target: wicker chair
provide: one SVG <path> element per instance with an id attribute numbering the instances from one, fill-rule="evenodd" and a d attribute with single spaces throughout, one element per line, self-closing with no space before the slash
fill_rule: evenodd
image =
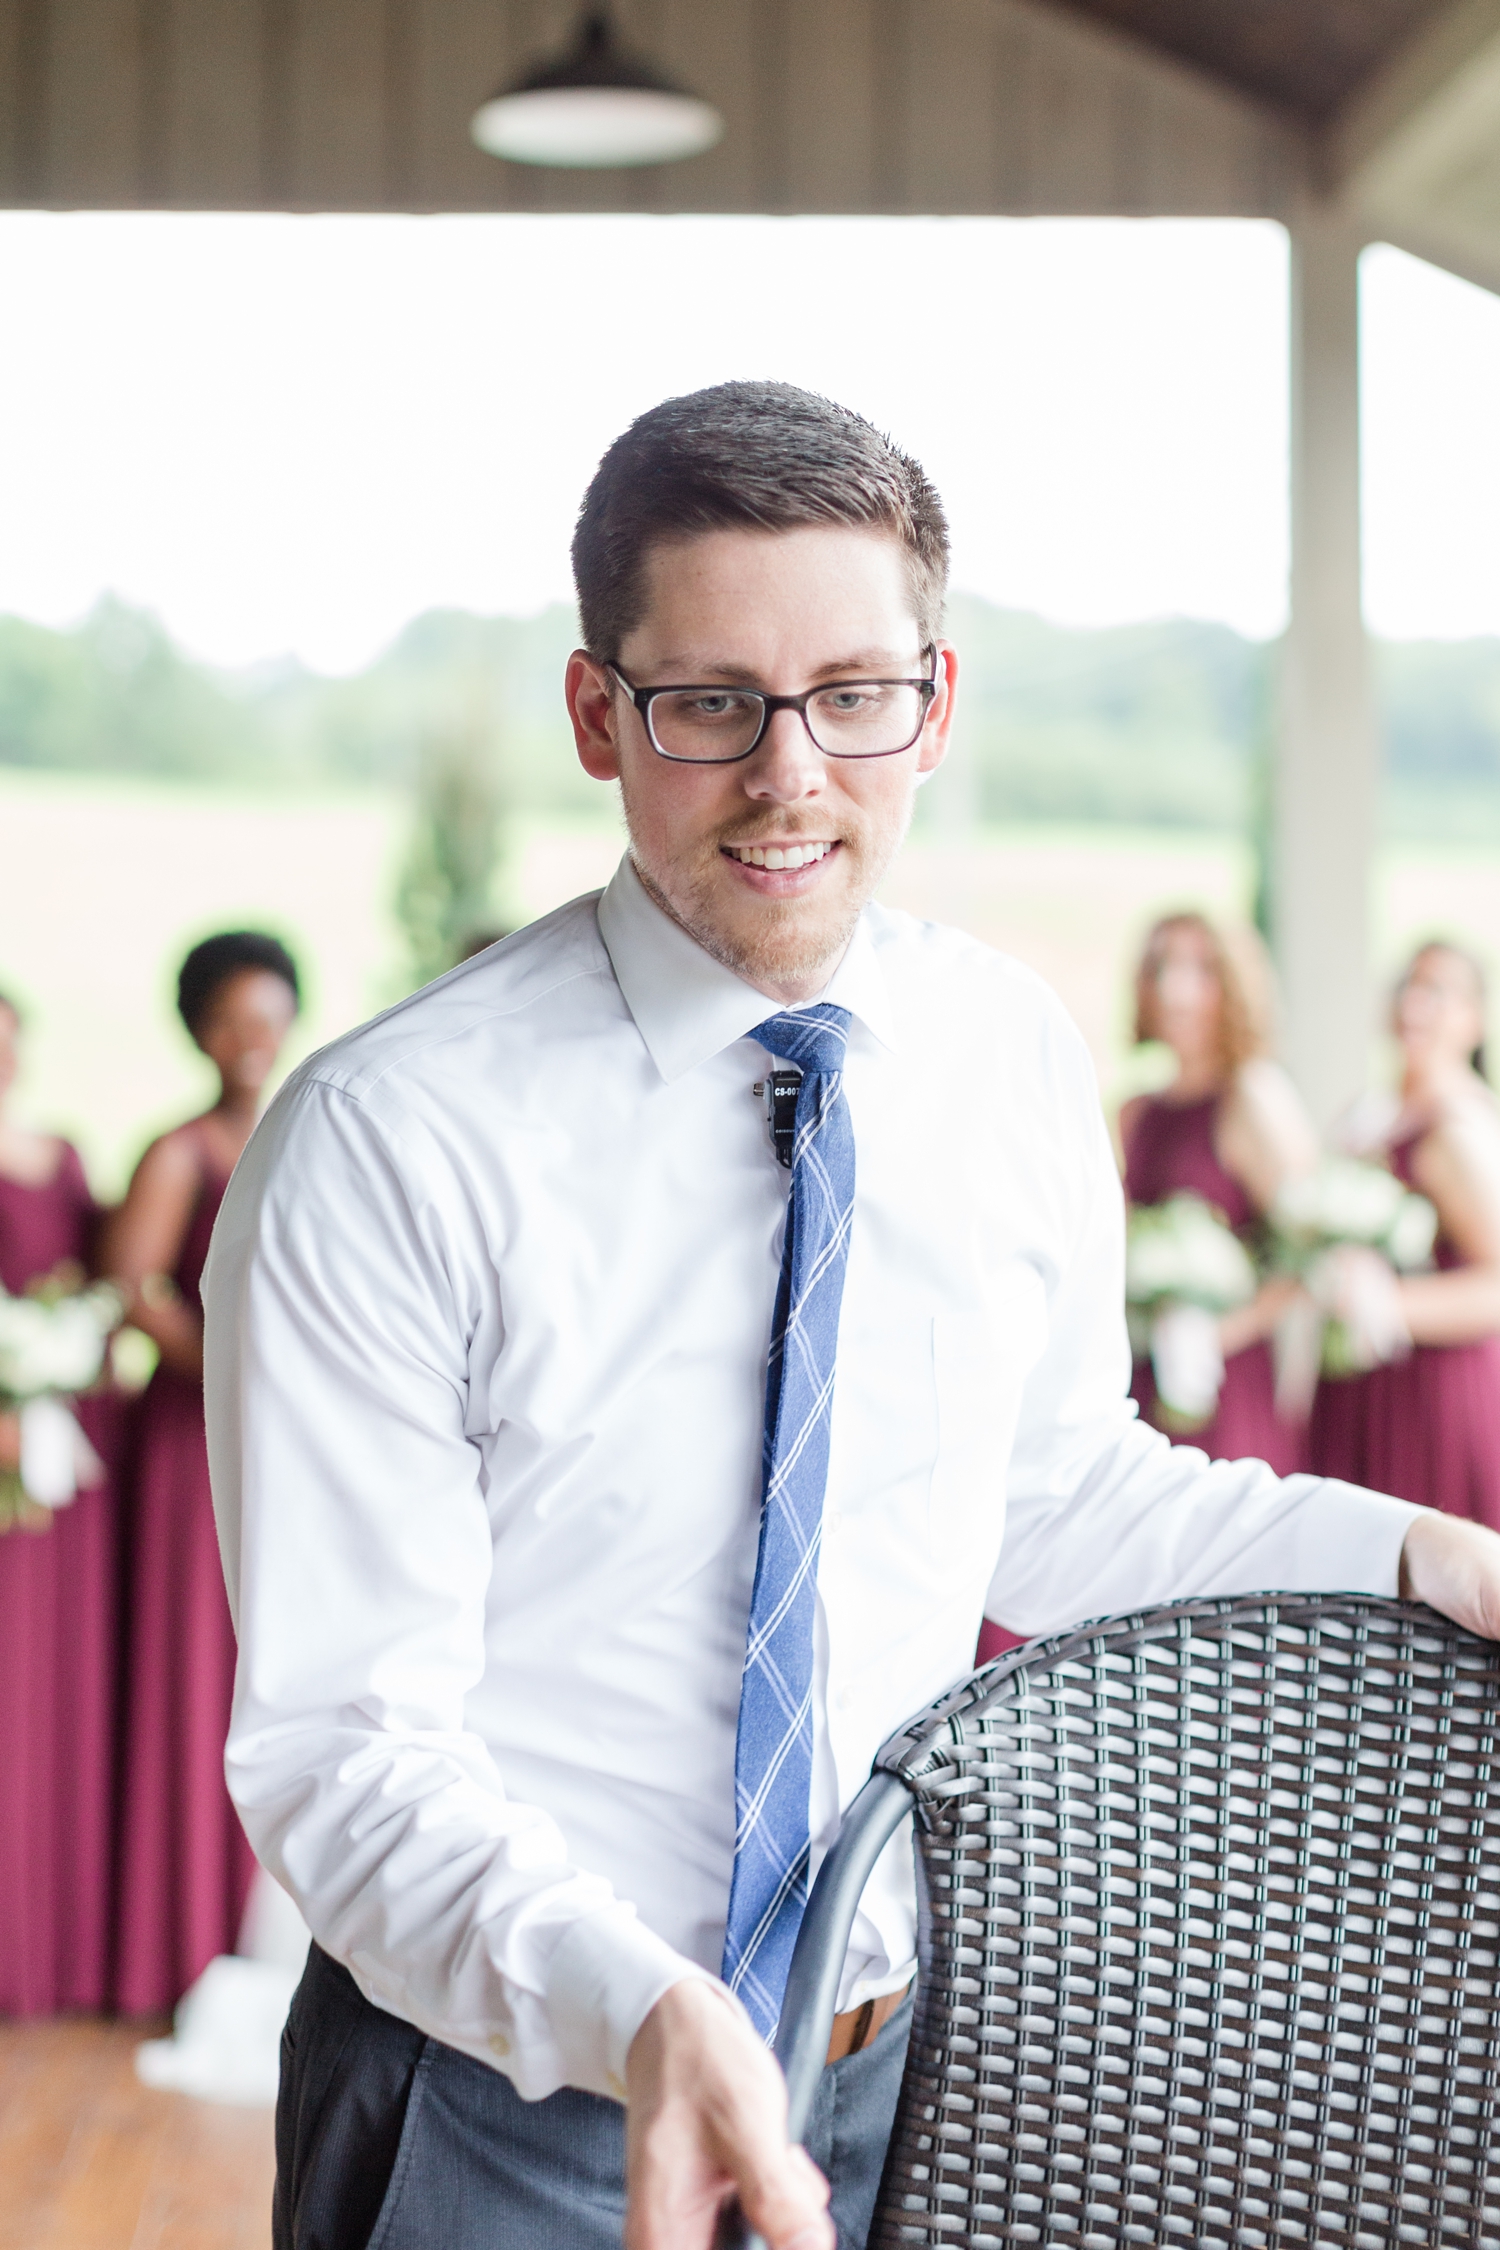
<path id="1" fill-rule="evenodd" d="M 840 1966 L 858 1894 L 883 1843 L 914 1807 L 922 1897 L 916 2018 L 870 2249 L 1214 2244 L 1235 2250 L 1500 2244 L 1500 1967 L 1500 1651 L 1418 1606 L 1371 1598 L 1296 1596 L 1187 1601 L 1030 1643 L 965 1681 L 887 1743 L 817 1882 L 798 1946 L 779 2043 L 800 2135 L 826 2048 Z"/>

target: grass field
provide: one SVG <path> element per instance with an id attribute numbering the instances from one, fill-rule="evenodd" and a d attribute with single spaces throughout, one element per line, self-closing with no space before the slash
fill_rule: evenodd
<path id="1" fill-rule="evenodd" d="M 77 1139 L 102 1193 L 117 1194 L 146 1137 L 205 1101 L 210 1078 L 174 1018 L 171 981 L 185 946 L 213 928 L 266 925 L 285 937 L 307 969 L 308 1001 L 289 1062 L 386 1004 L 404 988 L 401 942 L 390 909 L 407 817 L 401 800 L 373 793 L 291 799 L 0 772 L 0 986 L 23 1001 L 29 1025 L 24 1111 Z M 1124 1057 L 1125 977 L 1142 925 L 1164 905 L 1197 902 L 1223 914 L 1242 912 L 1249 890 L 1249 859 L 1233 842 L 1176 833 L 1029 828 L 987 832 L 971 843 L 911 843 L 886 886 L 892 903 L 959 925 L 1033 963 L 1059 990 L 1089 1039 L 1107 1089 L 1119 1083 Z M 1377 918 L 1383 963 L 1428 929 L 1453 930 L 1500 960 L 1500 852 L 1427 849 L 1390 852 L 1381 866 Z M 528 919 L 605 880 L 621 850 L 618 830 L 600 826 L 533 828 L 517 837 L 514 890 Z"/>

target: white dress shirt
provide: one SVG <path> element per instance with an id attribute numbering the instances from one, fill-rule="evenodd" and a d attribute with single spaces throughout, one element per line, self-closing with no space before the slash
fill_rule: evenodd
<path id="1" fill-rule="evenodd" d="M 573 902 L 311 1058 L 292 1077 L 239 1164 L 218 1222 L 207 1277 L 207 1399 L 214 1492 L 241 1650 L 227 1776 L 255 1849 L 373 2002 L 504 2071 L 533 2099 L 565 2083 L 620 2096 L 627 2046 L 654 2000 L 685 1973 L 718 1972 L 732 1866 L 735 1723 L 758 1529 L 763 1388 L 788 1186 L 754 1088 L 768 1061 L 750 1034 L 777 1006 L 713 960 L 652 903 L 627 859 L 603 895 Z M 1187 1593 L 1338 1587 L 1393 1593 L 1410 1507 L 1339 1485 L 1173 1448 L 1134 1418 L 1122 1310 L 1122 1200 L 1086 1049 L 1058 1001 L 1031 972 L 961 934 L 872 906 L 824 996 L 852 1013 L 847 1075 L 858 1183 L 842 1316 L 817 1607 L 812 1831 L 817 1858 L 887 1735 L 969 1669 L 983 1611 L 1028 1632 Z M 872 1880 L 845 1968 L 841 2007 L 901 1982 L 915 1952 L 909 1848 L 898 1839 Z"/>

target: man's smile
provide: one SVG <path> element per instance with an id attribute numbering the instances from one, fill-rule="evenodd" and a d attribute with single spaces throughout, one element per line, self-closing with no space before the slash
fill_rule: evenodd
<path id="1" fill-rule="evenodd" d="M 739 864 L 772 869 L 796 869 L 819 862 L 838 847 L 836 838 L 827 840 L 775 841 L 724 845 L 722 850 Z"/>

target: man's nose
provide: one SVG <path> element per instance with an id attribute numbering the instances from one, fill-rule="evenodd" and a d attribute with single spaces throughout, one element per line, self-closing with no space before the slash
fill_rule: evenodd
<path id="1" fill-rule="evenodd" d="M 821 794 L 827 782 L 825 762 L 799 714 L 789 709 L 772 713 L 766 734 L 750 761 L 745 780 L 748 795 L 780 802 L 790 802 Z"/>

